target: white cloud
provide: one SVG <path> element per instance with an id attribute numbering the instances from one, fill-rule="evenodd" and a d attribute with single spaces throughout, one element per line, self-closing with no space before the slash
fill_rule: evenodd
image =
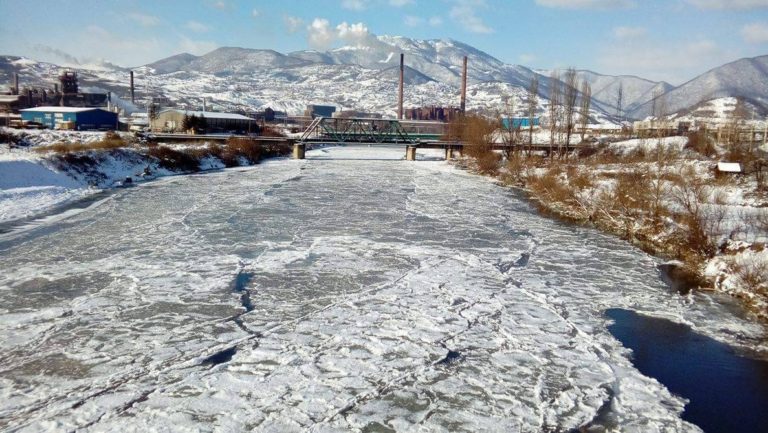
<path id="1" fill-rule="evenodd" d="M 364 23 L 360 22 L 351 24 L 343 22 L 334 27 L 332 27 L 329 21 L 323 18 L 315 18 L 310 25 L 306 26 L 308 42 L 311 47 L 315 49 L 322 50 L 330 48 L 334 43 L 340 40 L 349 43 L 357 45 L 362 43 L 368 38 L 372 36 Z"/>
<path id="2" fill-rule="evenodd" d="M 404 24 L 409 27 L 418 27 L 424 24 L 424 19 L 418 16 L 406 15 L 404 18 Z"/>
<path id="3" fill-rule="evenodd" d="M 394 7 L 402 7 L 408 5 L 415 4 L 415 0 L 389 0 L 389 4 Z"/>
<path id="4" fill-rule="evenodd" d="M 230 8 L 230 4 L 227 1 L 223 0 L 218 0 L 211 3 L 211 6 L 217 9 L 221 10 L 225 10 Z"/>
<path id="5" fill-rule="evenodd" d="M 210 28 L 204 24 L 197 21 L 192 20 L 188 21 L 187 21 L 184 27 L 189 30 L 194 32 L 201 33 L 206 32 L 210 30 Z"/>
<path id="6" fill-rule="evenodd" d="M 257 9 L 253 9 L 251 13 L 252 17 L 254 17 L 255 18 L 260 16 L 260 11 Z"/>
<path id="7" fill-rule="evenodd" d="M 631 0 L 536 0 L 536 4 L 547 7 L 571 9 L 611 9 L 631 7 L 635 3 Z"/>
<path id="8" fill-rule="evenodd" d="M 341 8 L 352 10 L 359 11 L 366 9 L 367 5 L 367 0 L 341 0 Z"/>
<path id="9" fill-rule="evenodd" d="M 741 34 L 745 41 L 749 43 L 755 44 L 759 44 L 768 43 L 768 23 L 753 23 L 744 26 L 741 30 Z"/>
<path id="10" fill-rule="evenodd" d="M 308 42 L 311 47 L 317 49 L 326 49 L 334 42 L 336 35 L 334 31 L 330 27 L 330 23 L 327 19 L 315 18 L 311 24 L 307 26 L 308 38 Z"/>
<path id="11" fill-rule="evenodd" d="M 345 22 L 343 22 L 336 27 L 338 38 L 350 42 L 357 43 L 361 42 L 366 39 L 369 35 L 369 31 L 367 27 L 361 22 L 354 24 L 348 24 Z"/>
<path id="12" fill-rule="evenodd" d="M 443 24 L 443 19 L 439 16 L 431 16 L 428 21 L 429 25 L 435 27 L 439 26 Z"/>
<path id="13" fill-rule="evenodd" d="M 157 16 L 149 15 L 135 12 L 133 13 L 129 13 L 127 16 L 132 20 L 144 27 L 148 27 L 157 26 L 162 21 Z"/>
<path id="14" fill-rule="evenodd" d="M 487 7 L 485 0 L 455 0 L 454 4 L 451 8 L 449 14 L 451 18 L 462 26 L 466 30 L 473 33 L 489 34 L 495 31 L 490 27 L 476 14 L 478 9 L 483 9 Z"/>
<path id="15" fill-rule="evenodd" d="M 768 8 L 768 0 L 686 0 L 688 3 L 693 5 L 702 9 L 717 9 L 721 10 L 746 9 Z"/>
<path id="16" fill-rule="evenodd" d="M 304 20 L 298 17 L 291 16 L 285 15 L 283 18 L 284 23 L 288 32 L 292 34 L 298 32 L 304 25 Z"/>
<path id="17" fill-rule="evenodd" d="M 647 34 L 647 29 L 643 27 L 638 27 L 621 26 L 613 28 L 613 32 L 614 36 L 618 39 L 634 39 L 642 37 Z"/>

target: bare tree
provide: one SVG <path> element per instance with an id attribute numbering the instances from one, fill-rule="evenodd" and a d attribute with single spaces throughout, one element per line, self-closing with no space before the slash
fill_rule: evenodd
<path id="1" fill-rule="evenodd" d="M 661 142 L 661 138 L 666 134 L 664 134 L 667 127 L 667 109 L 666 96 L 659 90 L 654 91 L 654 96 L 652 108 L 652 114 L 657 123 L 656 133 L 660 144 Z"/>
<path id="2" fill-rule="evenodd" d="M 563 115 L 565 126 L 566 137 L 565 146 L 565 153 L 567 159 L 567 151 L 570 144 L 570 138 L 573 132 L 575 124 L 575 117 L 576 105 L 578 94 L 578 88 L 577 73 L 574 68 L 569 68 L 566 72 L 564 77 L 563 100 Z"/>
<path id="3" fill-rule="evenodd" d="M 617 92 L 617 99 L 616 103 L 617 111 L 617 116 L 621 122 L 623 119 L 623 83 L 619 83 L 619 86 Z"/>
<path id="4" fill-rule="evenodd" d="M 585 78 L 582 82 L 581 91 L 580 123 L 581 127 L 581 142 L 583 142 L 587 127 L 589 119 L 589 113 L 591 105 L 591 87 L 588 81 Z"/>
<path id="5" fill-rule="evenodd" d="M 515 119 L 514 115 L 515 111 L 515 102 L 513 98 L 506 94 L 503 98 L 505 102 L 506 110 L 506 122 L 504 121 L 504 117 L 499 114 L 498 117 L 499 130 L 501 131 L 501 137 L 505 147 L 504 151 L 505 157 L 509 160 L 513 152 L 515 151 L 520 140 L 521 127 L 519 123 L 515 125 Z"/>
<path id="6" fill-rule="evenodd" d="M 539 84 L 538 75 L 534 74 L 531 79 L 531 81 L 527 96 L 528 126 L 528 147 L 527 154 L 530 155 L 533 147 L 533 125 L 538 106 L 538 92 Z"/>
<path id="7" fill-rule="evenodd" d="M 550 139 L 550 144 L 549 153 L 551 158 L 553 155 L 553 149 L 555 142 L 555 135 L 557 131 L 559 112 L 559 108 L 561 101 L 560 73 L 556 70 L 553 70 L 550 76 L 550 92 L 549 117 Z"/>

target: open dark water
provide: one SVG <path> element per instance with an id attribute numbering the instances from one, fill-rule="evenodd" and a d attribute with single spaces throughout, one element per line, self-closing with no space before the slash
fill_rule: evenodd
<path id="1" fill-rule="evenodd" d="M 647 317 L 626 309 L 610 309 L 605 314 L 616 322 L 609 326 L 609 331 L 633 352 L 632 362 L 642 373 L 657 379 L 673 392 L 690 400 L 683 414 L 683 418 L 699 426 L 707 433 L 749 433 L 768 432 L 768 361 L 751 358 L 744 354 L 736 353 L 732 347 L 692 331 L 688 326 L 657 318 Z"/>

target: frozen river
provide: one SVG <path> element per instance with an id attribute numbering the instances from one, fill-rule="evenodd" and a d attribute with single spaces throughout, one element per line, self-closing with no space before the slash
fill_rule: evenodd
<path id="1" fill-rule="evenodd" d="M 292 431 L 563 432 L 591 425 L 624 432 L 701 431 L 680 418 L 686 401 L 633 367 L 629 352 L 609 333 L 606 309 L 623 308 L 685 324 L 710 337 L 738 344 L 760 344 L 763 330 L 739 317 L 734 308 L 703 295 L 680 296 L 662 284 L 655 259 L 608 235 L 543 218 L 516 192 L 457 170 L 439 160 L 402 161 L 403 149 L 339 148 L 309 151 L 307 161 L 276 160 L 248 169 L 170 178 L 119 191 L 73 216 L 0 237 L 0 429 L 23 431 Z"/>

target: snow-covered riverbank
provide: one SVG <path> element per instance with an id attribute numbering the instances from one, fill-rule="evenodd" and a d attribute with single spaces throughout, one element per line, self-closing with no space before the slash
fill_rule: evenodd
<path id="1" fill-rule="evenodd" d="M 691 147 L 687 137 L 670 137 L 661 139 L 635 139 L 613 143 L 590 155 L 555 158 L 551 160 L 535 156 L 514 155 L 503 164 L 498 177 L 508 184 L 522 187 L 545 211 L 572 221 L 588 223 L 621 237 L 661 257 L 679 260 L 681 272 L 689 282 L 706 290 L 717 290 L 740 298 L 759 318 L 768 319 L 768 250 L 764 247 L 768 239 L 768 195 L 760 177 L 752 172 L 748 175 L 717 173 L 717 160 L 704 156 Z"/>
<path id="2" fill-rule="evenodd" d="M 165 176 L 226 168 L 226 162 L 204 145 L 189 146 L 179 145 L 168 147 L 150 147 L 139 145 L 129 145 L 119 148 L 80 151 L 71 153 L 39 152 L 41 148 L 60 143 L 79 143 L 92 144 L 104 139 L 105 133 L 96 132 L 54 131 L 22 131 L 0 128 L 7 142 L 0 144 L 0 223 L 33 217 L 106 189 Z M 248 165 L 259 162 L 233 153 L 231 157 L 237 165 Z"/>

